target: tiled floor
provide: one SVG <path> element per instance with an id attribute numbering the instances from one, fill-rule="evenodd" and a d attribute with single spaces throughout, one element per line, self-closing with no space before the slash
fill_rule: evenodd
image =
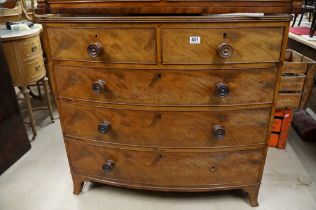
<path id="1" fill-rule="evenodd" d="M 218 210 L 222 209 L 237 210 L 247 209 L 284 210 L 316 210 L 316 144 L 307 144 L 301 141 L 293 130 L 290 134 L 289 144 L 285 150 L 269 149 L 266 165 L 259 197 L 260 206 L 256 208 L 250 207 L 243 191 L 237 191 L 202 193 L 168 193 L 150 192 L 112 187 L 104 185 L 95 186 L 85 193 L 75 197 L 72 193 L 72 184 L 65 149 L 63 143 L 59 120 L 52 124 L 48 118 L 42 118 L 39 126 L 37 139 L 32 142 L 32 149 L 14 165 L 0 177 L 0 210 L 97 210 L 101 209 L 120 210 L 163 209 L 174 210 L 179 209 L 183 210 L 214 209 Z"/>

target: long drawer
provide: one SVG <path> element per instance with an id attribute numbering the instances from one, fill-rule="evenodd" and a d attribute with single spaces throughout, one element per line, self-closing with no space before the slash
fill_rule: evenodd
<path id="1" fill-rule="evenodd" d="M 105 107 L 81 106 L 70 103 L 61 103 L 61 108 L 64 127 L 64 135 L 83 138 L 116 144 L 135 145 L 161 147 L 209 147 L 232 146 L 260 144 L 265 143 L 271 109 L 269 108 L 242 110 L 202 111 L 164 111 L 125 109 Z"/>
<path id="2" fill-rule="evenodd" d="M 263 149 L 220 152 L 198 151 L 166 151 L 141 149 L 113 148 L 90 144 L 86 144 L 70 140 L 66 141 L 68 153 L 73 172 L 81 174 L 102 177 L 115 182 L 127 182 L 134 184 L 162 186 L 185 187 L 197 187 L 215 184 L 233 184 L 247 182 L 251 182 L 256 183 L 259 177 L 260 167 L 263 156 Z"/>
<path id="3" fill-rule="evenodd" d="M 240 105 L 267 103 L 272 103 L 277 70 L 273 69 L 216 70 L 131 70 L 92 68 L 61 66 L 54 66 L 57 89 L 60 97 L 103 102 L 108 103 L 140 104 L 145 105 L 159 105 L 164 106 L 169 105 L 173 106 L 177 105 L 184 106 L 190 105 L 205 106 L 217 106 Z"/>

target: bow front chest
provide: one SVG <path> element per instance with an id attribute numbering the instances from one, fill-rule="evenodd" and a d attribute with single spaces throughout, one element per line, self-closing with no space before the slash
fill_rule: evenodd
<path id="1" fill-rule="evenodd" d="M 74 193 L 79 195 L 84 181 L 94 181 L 112 185 L 142 189 L 168 191 L 209 191 L 241 188 L 247 192 L 252 206 L 258 205 L 257 198 L 267 152 L 266 141 L 269 135 L 280 76 L 280 68 L 282 64 L 287 43 L 287 36 L 290 17 L 282 15 L 253 17 L 239 16 L 205 15 L 207 16 L 171 16 L 79 17 L 61 16 L 44 17 L 40 19 L 44 27 L 45 43 L 54 95 L 57 101 L 65 142 L 74 185 Z"/>

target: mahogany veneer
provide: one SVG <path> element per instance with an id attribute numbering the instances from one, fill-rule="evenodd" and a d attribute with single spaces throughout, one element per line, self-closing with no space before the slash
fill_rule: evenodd
<path id="1" fill-rule="evenodd" d="M 286 15 L 276 15 L 259 17 L 205 16 L 123 17 L 85 17 L 49 16 L 39 18 L 44 27 L 45 47 L 48 55 L 49 67 L 55 97 L 58 105 L 74 186 L 74 193 L 79 195 L 83 182 L 89 180 L 113 185 L 139 189 L 173 191 L 200 191 L 223 190 L 240 188 L 248 192 L 250 202 L 253 207 L 258 205 L 257 198 L 267 151 L 266 142 L 269 136 L 285 51 L 290 17 Z M 49 6 L 50 11 L 56 11 L 68 1 L 55 1 L 51 0 Z M 86 3 L 68 4 L 68 7 L 79 7 L 90 4 Z M 290 1 L 274 2 L 283 7 Z M 215 4 L 215 1 L 203 1 L 198 4 Z M 261 3 L 258 1 L 249 1 L 248 3 Z M 99 6 L 110 4 L 103 2 Z"/>
<path id="2" fill-rule="evenodd" d="M 265 13 L 293 13 L 298 12 L 301 8 L 302 0 L 231 0 L 227 1 L 215 0 L 38 0 L 38 13 L 43 14 L 49 13 L 58 14 L 121 14 L 129 15 L 132 14 L 185 14 L 232 13 L 240 12 Z"/>

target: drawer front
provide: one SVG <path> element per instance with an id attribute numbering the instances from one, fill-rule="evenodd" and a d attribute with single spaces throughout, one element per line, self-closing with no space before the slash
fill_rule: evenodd
<path id="1" fill-rule="evenodd" d="M 109 103 L 143 104 L 148 105 L 214 105 L 232 105 L 247 104 L 272 103 L 276 76 L 276 71 L 271 69 L 266 69 L 258 70 L 254 69 L 244 70 L 162 70 L 130 70 L 108 69 L 100 69 L 60 66 L 55 66 L 55 75 L 57 82 L 57 87 L 60 97 L 104 102 Z"/>
<path id="2" fill-rule="evenodd" d="M 22 41 L 20 41 L 19 46 L 22 54 L 22 58 L 27 58 L 31 56 L 39 53 L 42 52 L 41 48 L 41 44 L 39 36 L 35 36 L 30 38 L 25 39 Z"/>
<path id="3" fill-rule="evenodd" d="M 151 64 L 156 63 L 156 33 L 154 28 L 141 29 L 133 28 L 104 28 L 101 27 L 97 28 L 47 28 L 48 33 L 47 34 L 49 41 L 51 53 L 53 59 L 86 61 L 110 63 L 128 63 Z"/>
<path id="4" fill-rule="evenodd" d="M 263 150 L 259 149 L 255 150 L 227 152 L 214 152 L 182 151 L 175 152 L 171 151 L 147 150 L 136 150 L 113 148 L 104 147 L 67 140 L 67 146 L 68 156 L 70 160 L 73 172 L 85 175 L 91 175 L 101 177 L 119 182 L 127 182 L 144 185 L 166 186 L 166 185 L 182 187 L 194 187 L 205 186 L 215 184 L 230 184 L 246 182 L 257 182 L 259 176 L 260 166 L 263 159 Z"/>
<path id="5" fill-rule="evenodd" d="M 211 111 L 161 111 L 139 110 L 127 110 L 112 108 L 86 106 L 82 106 L 66 103 L 62 103 L 61 108 L 64 125 L 64 135 L 90 139 L 117 144 L 168 147 L 213 147 L 242 145 L 261 144 L 265 142 L 271 108 L 251 110 Z M 221 132 L 225 133 L 221 137 Z"/>
<path id="6" fill-rule="evenodd" d="M 44 77 L 46 72 L 45 70 L 45 66 L 43 61 L 42 54 L 38 54 L 38 55 L 27 60 L 23 62 L 23 63 L 25 70 L 25 77 L 26 75 L 29 79 L 24 81 L 33 82 L 34 82 Z"/>
<path id="7" fill-rule="evenodd" d="M 198 28 L 190 29 L 162 29 L 162 59 L 164 64 L 213 64 L 266 62 L 278 62 L 280 58 L 280 53 L 282 45 L 283 34 L 284 28 L 280 27 L 281 28 L 222 28 L 210 29 L 206 28 L 202 29 Z"/>

